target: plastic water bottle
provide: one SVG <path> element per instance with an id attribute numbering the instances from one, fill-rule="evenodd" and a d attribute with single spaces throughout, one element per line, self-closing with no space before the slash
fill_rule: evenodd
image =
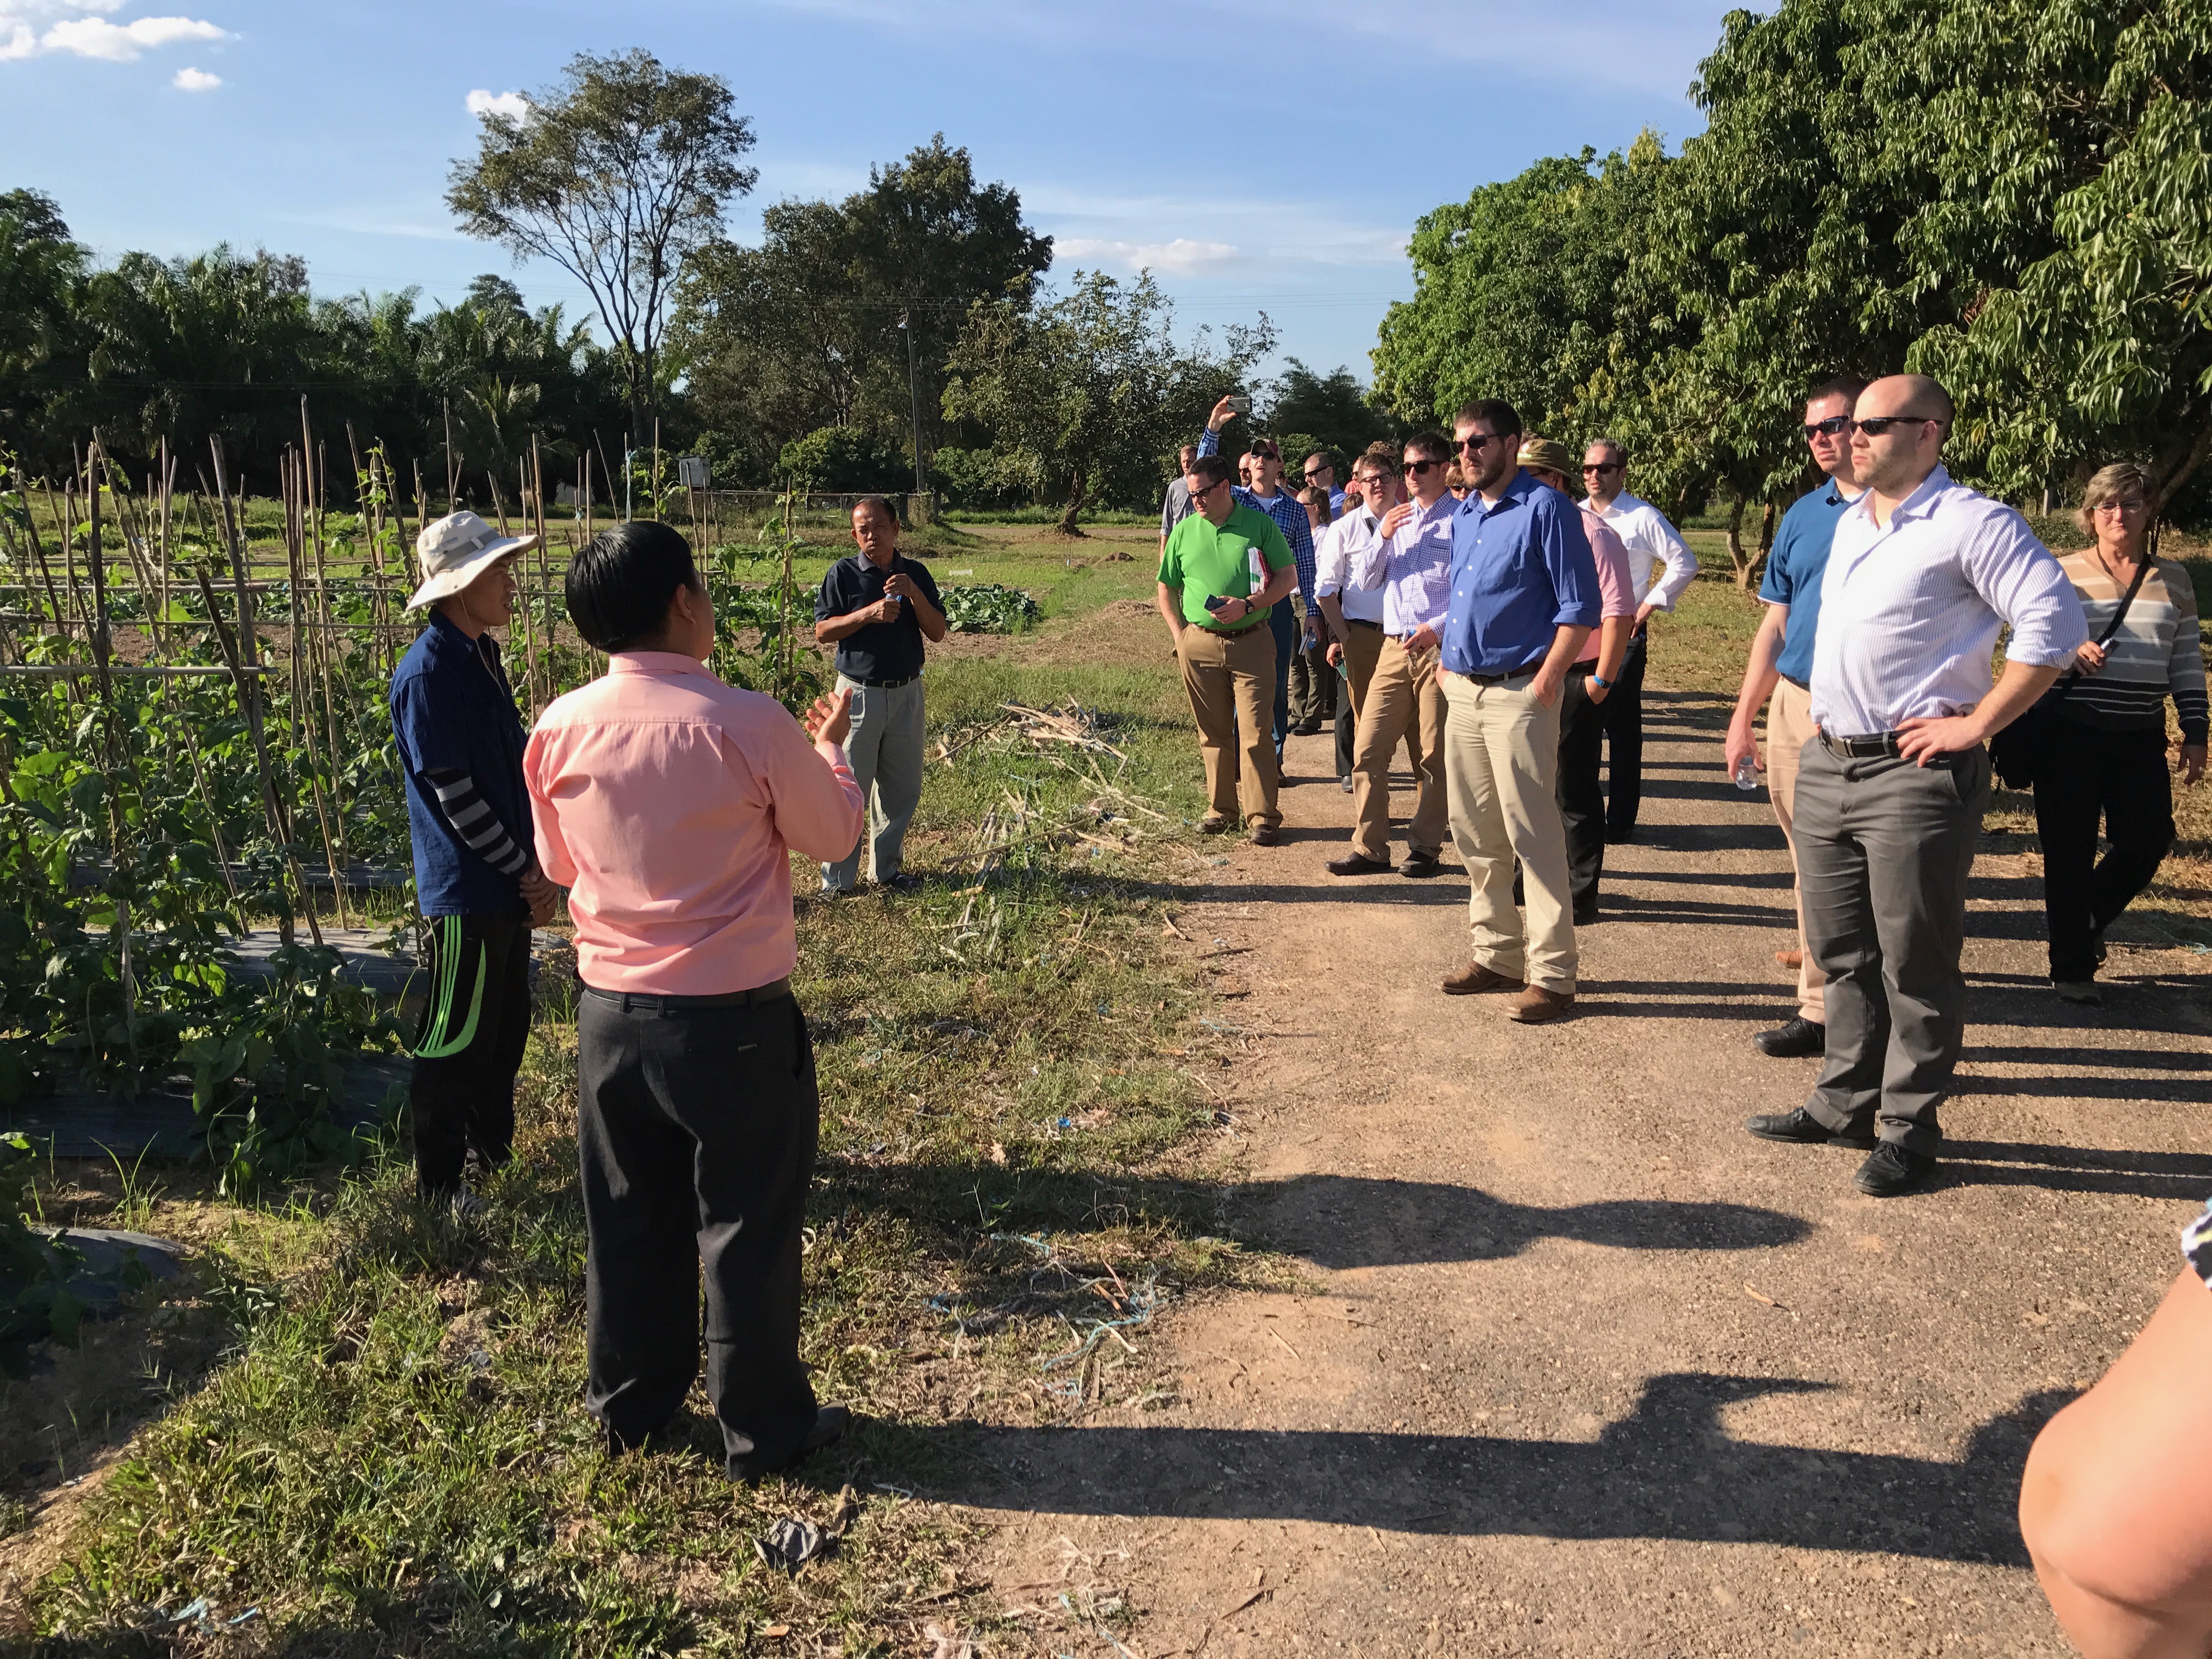
<path id="1" fill-rule="evenodd" d="M 1747 792 L 1753 792 L 1759 787 L 1755 760 L 1747 753 L 1740 762 L 1734 775 L 1734 781 L 1739 789 Z"/>

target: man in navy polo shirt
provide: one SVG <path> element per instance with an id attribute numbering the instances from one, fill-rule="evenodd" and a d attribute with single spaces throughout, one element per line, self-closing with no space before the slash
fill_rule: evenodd
<path id="1" fill-rule="evenodd" d="M 475 514 L 461 511 L 425 526 L 416 545 L 425 579 L 407 607 L 431 606 L 428 623 L 398 665 L 390 687 L 390 706 L 409 810 L 418 905 L 429 930 L 428 998 L 414 1054 L 410 1102 L 420 1195 L 469 1212 L 477 1202 L 463 1179 L 471 1157 L 480 1179 L 507 1162 L 513 1146 L 514 1087 L 532 1018 L 527 976 L 531 927 L 552 917 L 556 894 L 532 858 L 532 823 L 522 769 L 524 730 L 489 629 L 507 623 L 516 590 L 512 560 L 536 538 L 501 536 Z"/>
<path id="2" fill-rule="evenodd" d="M 1746 760 L 1766 773 L 1771 804 L 1790 849 L 1798 924 L 1797 949 L 1783 956 L 1798 967 L 1797 1014 L 1780 1026 L 1754 1034 L 1754 1044 L 1770 1056 L 1792 1058 L 1822 1054 L 1826 1047 L 1825 975 L 1804 945 L 1803 902 L 1796 876 L 1795 798 L 1801 750 L 1813 735 L 1809 692 L 1823 578 L 1837 525 L 1861 492 L 1855 481 L 1849 420 L 1866 381 L 1847 375 L 1818 387 L 1808 399 L 1803 431 L 1814 461 L 1828 477 L 1820 486 L 1800 498 L 1784 515 L 1771 550 L 1759 595 L 1767 610 L 1750 647 L 1747 666 L 1726 740 L 1725 763 L 1732 776 L 1739 775 Z M 1753 725 L 1769 696 L 1766 762 L 1758 761 Z"/>
<path id="3" fill-rule="evenodd" d="M 919 802 L 924 775 L 923 641 L 942 641 L 948 630 L 939 591 L 927 567 L 897 552 L 897 515 L 886 499 L 870 495 L 855 503 L 851 518 L 858 552 L 835 563 L 826 574 L 817 599 L 816 641 L 836 645 L 837 689 L 852 689 L 848 760 L 868 808 L 867 823 L 847 858 L 822 866 L 824 894 L 848 893 L 858 885 L 862 848 L 869 850 L 871 879 L 884 887 L 902 890 L 915 884 L 902 870 L 903 839 Z"/>
<path id="4" fill-rule="evenodd" d="M 1601 613 L 1596 566 L 1575 503 L 1518 465 L 1522 422 L 1510 404 L 1490 398 L 1463 406 L 1455 420 L 1455 444 L 1472 491 L 1454 514 L 1449 605 L 1441 642 L 1441 678 L 1448 707 L 1443 736 L 1451 831 L 1470 880 L 1471 960 L 1443 981 L 1448 994 L 1518 991 L 1508 1017 L 1529 1024 L 1559 1018 L 1573 1007 L 1577 963 L 1565 828 L 1556 799 L 1561 701 L 1566 676 Z M 1512 900 L 1516 859 L 1523 869 L 1527 923 Z"/>

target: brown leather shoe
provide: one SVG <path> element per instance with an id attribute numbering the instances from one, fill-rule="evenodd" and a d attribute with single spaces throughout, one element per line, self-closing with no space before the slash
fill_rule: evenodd
<path id="1" fill-rule="evenodd" d="M 1470 961 L 1443 978 L 1440 987 L 1445 994 L 1460 995 L 1521 990 L 1523 985 L 1522 981 L 1504 975 L 1485 966 Z"/>
<path id="2" fill-rule="evenodd" d="M 1773 954 L 1778 964 L 1786 969 L 1796 969 L 1802 966 L 1802 951 L 1795 949 L 1778 951 Z"/>
<path id="3" fill-rule="evenodd" d="M 1574 994 L 1551 991 L 1539 986 L 1528 985 L 1507 1008 L 1507 1018 L 1518 1023 L 1540 1024 L 1559 1019 L 1571 1012 L 1575 1000 Z"/>

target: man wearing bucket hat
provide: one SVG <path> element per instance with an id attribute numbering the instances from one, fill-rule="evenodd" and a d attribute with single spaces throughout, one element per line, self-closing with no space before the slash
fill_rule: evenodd
<path id="1" fill-rule="evenodd" d="M 1556 794 L 1566 841 L 1574 926 L 1586 927 L 1597 921 L 1606 836 L 1606 806 L 1600 779 L 1605 729 L 1603 707 L 1622 671 L 1638 608 L 1627 549 L 1607 522 L 1584 502 L 1581 521 L 1595 562 L 1600 600 L 1601 625 L 1589 635 L 1565 680 L 1560 708 L 1560 738 Z M 1570 452 L 1556 441 L 1531 437 L 1522 441 L 1518 458 L 1520 465 L 1540 482 L 1573 499 L 1568 482 L 1574 465 Z"/>
<path id="2" fill-rule="evenodd" d="M 422 580 L 407 608 L 429 607 L 428 621 L 393 673 L 389 703 L 408 804 L 418 903 L 429 933 L 428 996 L 415 1049 L 410 1103 L 420 1195 L 465 1210 L 477 1203 L 463 1181 L 471 1155 L 481 1177 L 505 1164 L 512 1150 L 514 1085 L 531 1023 L 527 975 L 531 927 L 551 917 L 556 894 L 532 858 L 532 823 L 522 768 L 523 727 L 490 629 L 507 624 L 516 591 L 511 562 L 536 538 L 502 536 L 475 514 L 460 510 L 425 526 L 416 544 Z"/>

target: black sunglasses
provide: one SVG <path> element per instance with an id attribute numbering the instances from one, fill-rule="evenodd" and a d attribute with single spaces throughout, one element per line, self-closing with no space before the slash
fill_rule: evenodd
<path id="1" fill-rule="evenodd" d="M 1906 415 L 1870 417 L 1862 420 L 1853 420 L 1850 423 L 1854 431 L 1873 436 L 1883 435 L 1897 426 L 1939 422 L 1936 417 Z"/>
<path id="2" fill-rule="evenodd" d="M 1229 481 L 1225 479 L 1221 479 L 1189 492 L 1192 501 L 1201 500 L 1211 494 L 1217 489 L 1226 487 Z"/>
<path id="3" fill-rule="evenodd" d="M 1508 438 L 1519 434 L 1474 434 L 1457 441 L 1457 447 L 1464 453 L 1478 453 L 1491 443 L 1505 441 Z"/>
<path id="4" fill-rule="evenodd" d="M 1622 464 L 1617 461 L 1609 461 L 1601 463 L 1585 463 L 1581 469 L 1585 476 L 1593 473 L 1603 474 L 1621 470 Z"/>
<path id="5" fill-rule="evenodd" d="M 1843 435 L 1848 432 L 1851 425 L 1851 417 L 1848 416 L 1837 416 L 1815 422 L 1805 423 L 1802 430 L 1808 444 L 1814 437 L 1823 435 L 1832 437 Z"/>
<path id="6" fill-rule="evenodd" d="M 1401 468 L 1401 473 L 1419 476 L 1445 464 L 1436 460 L 1421 460 L 1403 462 Z"/>

